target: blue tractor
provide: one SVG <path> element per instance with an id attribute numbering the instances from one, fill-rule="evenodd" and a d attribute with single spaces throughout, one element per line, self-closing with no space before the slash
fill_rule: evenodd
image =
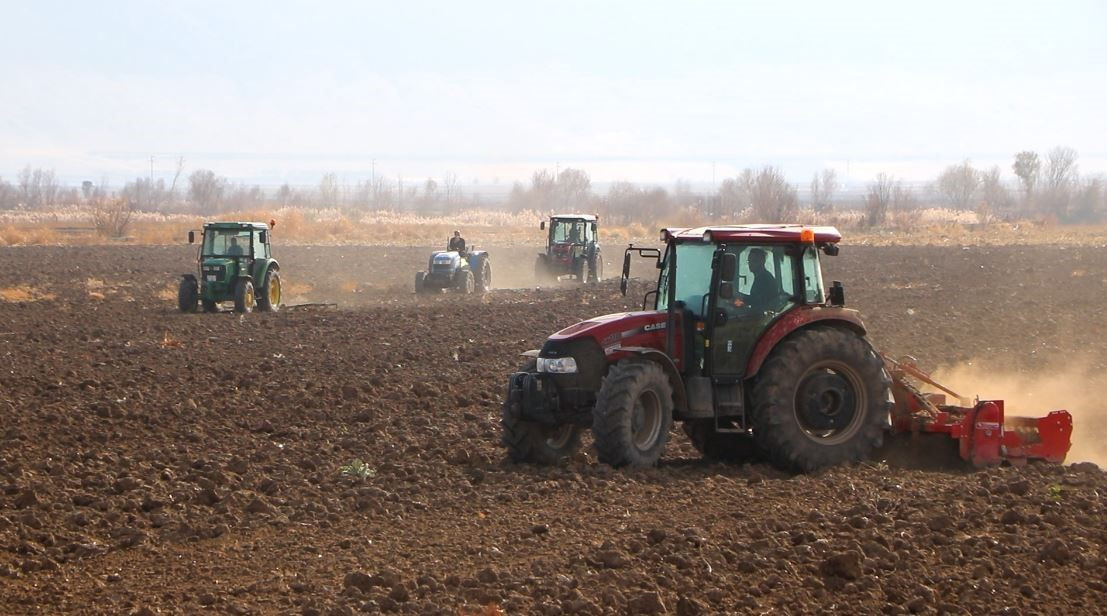
<path id="1" fill-rule="evenodd" d="M 416 294 L 431 293 L 438 293 L 444 290 L 452 290 L 461 294 L 484 293 L 492 287 L 492 273 L 488 253 L 481 250 L 445 250 L 435 252 L 430 256 L 427 270 L 416 273 L 415 280 L 415 290 Z"/>

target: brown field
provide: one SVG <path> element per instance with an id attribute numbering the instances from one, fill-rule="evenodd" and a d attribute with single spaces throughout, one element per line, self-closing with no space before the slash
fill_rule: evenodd
<path id="1" fill-rule="evenodd" d="M 635 308 L 645 283 L 623 298 L 614 283 L 537 289 L 529 285 L 534 246 L 480 239 L 491 251 L 496 290 L 482 297 L 414 297 L 411 280 L 431 249 L 425 245 L 277 246 L 289 303 L 336 302 L 338 310 L 290 309 L 277 314 L 179 314 L 171 286 L 195 261 L 187 246 L 37 246 L 0 248 L 0 613 L 460 614 L 937 613 L 1072 614 L 1101 612 L 1107 600 L 1107 478 L 1094 464 L 941 472 L 892 466 L 879 460 L 808 476 L 786 476 L 766 466 L 706 464 L 677 429 L 660 468 L 622 472 L 597 463 L 588 449 L 561 468 L 507 464 L 499 444 L 499 407 L 506 376 L 548 333 L 589 316 Z M 851 238 L 837 258 L 827 260 L 829 279 L 844 281 L 848 305 L 861 309 L 877 347 L 894 355 L 911 353 L 965 394 L 1008 398 L 1010 411 L 1037 414 L 1067 406 L 1077 419 L 1073 460 L 1107 461 L 1107 319 L 1107 249 L 1097 232 L 1047 230 L 1024 242 L 1018 229 L 958 229 L 922 242 L 906 233 Z M 612 277 L 621 259 L 612 239 L 604 271 Z M 364 478 L 341 474 L 356 459 L 368 465 Z"/>

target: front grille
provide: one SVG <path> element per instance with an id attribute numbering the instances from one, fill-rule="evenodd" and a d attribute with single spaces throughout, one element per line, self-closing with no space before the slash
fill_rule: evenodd
<path id="1" fill-rule="evenodd" d="M 452 264 L 433 264 L 431 271 L 435 273 L 443 273 L 448 274 L 452 272 L 453 270 Z"/>
<path id="2" fill-rule="evenodd" d="M 225 265 L 220 264 L 218 265 L 204 265 L 202 268 L 202 273 L 206 279 L 210 276 L 215 276 L 215 280 L 221 280 L 225 277 L 226 269 Z"/>

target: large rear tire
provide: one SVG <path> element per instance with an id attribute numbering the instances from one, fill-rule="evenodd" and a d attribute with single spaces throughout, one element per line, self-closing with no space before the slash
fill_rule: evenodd
<path id="1" fill-rule="evenodd" d="M 257 302 L 258 310 L 262 312 L 277 312 L 281 304 L 281 292 L 282 292 L 280 275 L 278 270 L 271 268 L 266 272 L 265 281 L 257 296 Z"/>
<path id="2" fill-rule="evenodd" d="M 509 458 L 515 463 L 532 463 L 546 465 L 553 465 L 572 455 L 580 448 L 581 428 L 571 424 L 552 426 L 524 420 L 509 408 L 508 402 L 505 397 L 501 414 L 501 425 L 503 430 L 501 442 L 505 446 Z M 536 360 L 531 360 L 519 369 L 523 372 L 533 372 L 536 368 Z"/>
<path id="3" fill-rule="evenodd" d="M 188 313 L 196 311 L 199 293 L 197 281 L 189 278 L 183 278 L 179 284 L 178 295 L 178 307 L 180 311 Z"/>
<path id="4" fill-rule="evenodd" d="M 490 264 L 486 256 L 480 260 L 480 265 L 478 274 L 475 279 L 476 287 L 476 291 L 479 293 L 484 293 L 490 290 L 492 285 L 492 273 Z"/>
<path id="5" fill-rule="evenodd" d="M 758 373 L 752 392 L 751 422 L 757 444 L 775 466 L 788 471 L 808 472 L 843 463 L 862 460 L 882 443 L 884 429 L 890 409 L 890 382 L 882 361 L 865 338 L 845 328 L 833 327 L 816 327 L 795 333 L 776 347 Z"/>
<path id="6" fill-rule="evenodd" d="M 599 391 L 593 413 L 593 434 L 600 461 L 616 467 L 628 466 L 646 467 L 655 465 L 663 453 L 673 421 L 673 388 L 662 367 L 652 361 L 634 360 L 622 360 L 610 369 Z"/>
<path id="7" fill-rule="evenodd" d="M 234 311 L 240 313 L 250 313 L 255 307 L 256 298 L 252 281 L 242 277 L 236 284 L 234 298 Z"/>

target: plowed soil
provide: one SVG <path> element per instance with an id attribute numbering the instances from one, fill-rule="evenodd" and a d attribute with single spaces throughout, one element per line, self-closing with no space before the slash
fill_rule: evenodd
<path id="1" fill-rule="evenodd" d="M 0 248 L 0 608 L 0 613 L 461 614 L 841 613 L 1088 614 L 1107 610 L 1107 478 L 1094 463 L 969 471 L 872 462 L 801 477 L 782 474 L 764 465 L 704 464 L 677 429 L 658 469 L 612 470 L 586 449 L 565 465 L 551 468 L 509 464 L 499 445 L 499 407 L 507 376 L 548 333 L 589 316 L 634 308 L 647 286 L 639 282 L 625 299 L 612 282 L 590 287 L 525 288 L 534 256 L 530 248 L 491 249 L 498 290 L 480 297 L 414 297 L 410 284 L 430 249 L 358 247 L 290 247 L 279 251 L 288 301 L 338 303 L 337 309 L 303 308 L 272 314 L 181 314 L 175 311 L 175 277 L 195 263 L 188 248 Z M 1103 374 L 1107 367 L 1107 248 L 1026 248 L 846 247 L 826 267 L 865 316 L 876 346 L 894 355 L 912 353 L 924 368 L 943 368 L 969 396 L 1000 382 L 1018 386 L 1024 413 L 1038 414 L 1068 405 L 1077 417 L 1077 447 L 1071 460 L 1101 460 Z M 613 275 L 622 254 L 608 254 L 607 273 Z"/>

